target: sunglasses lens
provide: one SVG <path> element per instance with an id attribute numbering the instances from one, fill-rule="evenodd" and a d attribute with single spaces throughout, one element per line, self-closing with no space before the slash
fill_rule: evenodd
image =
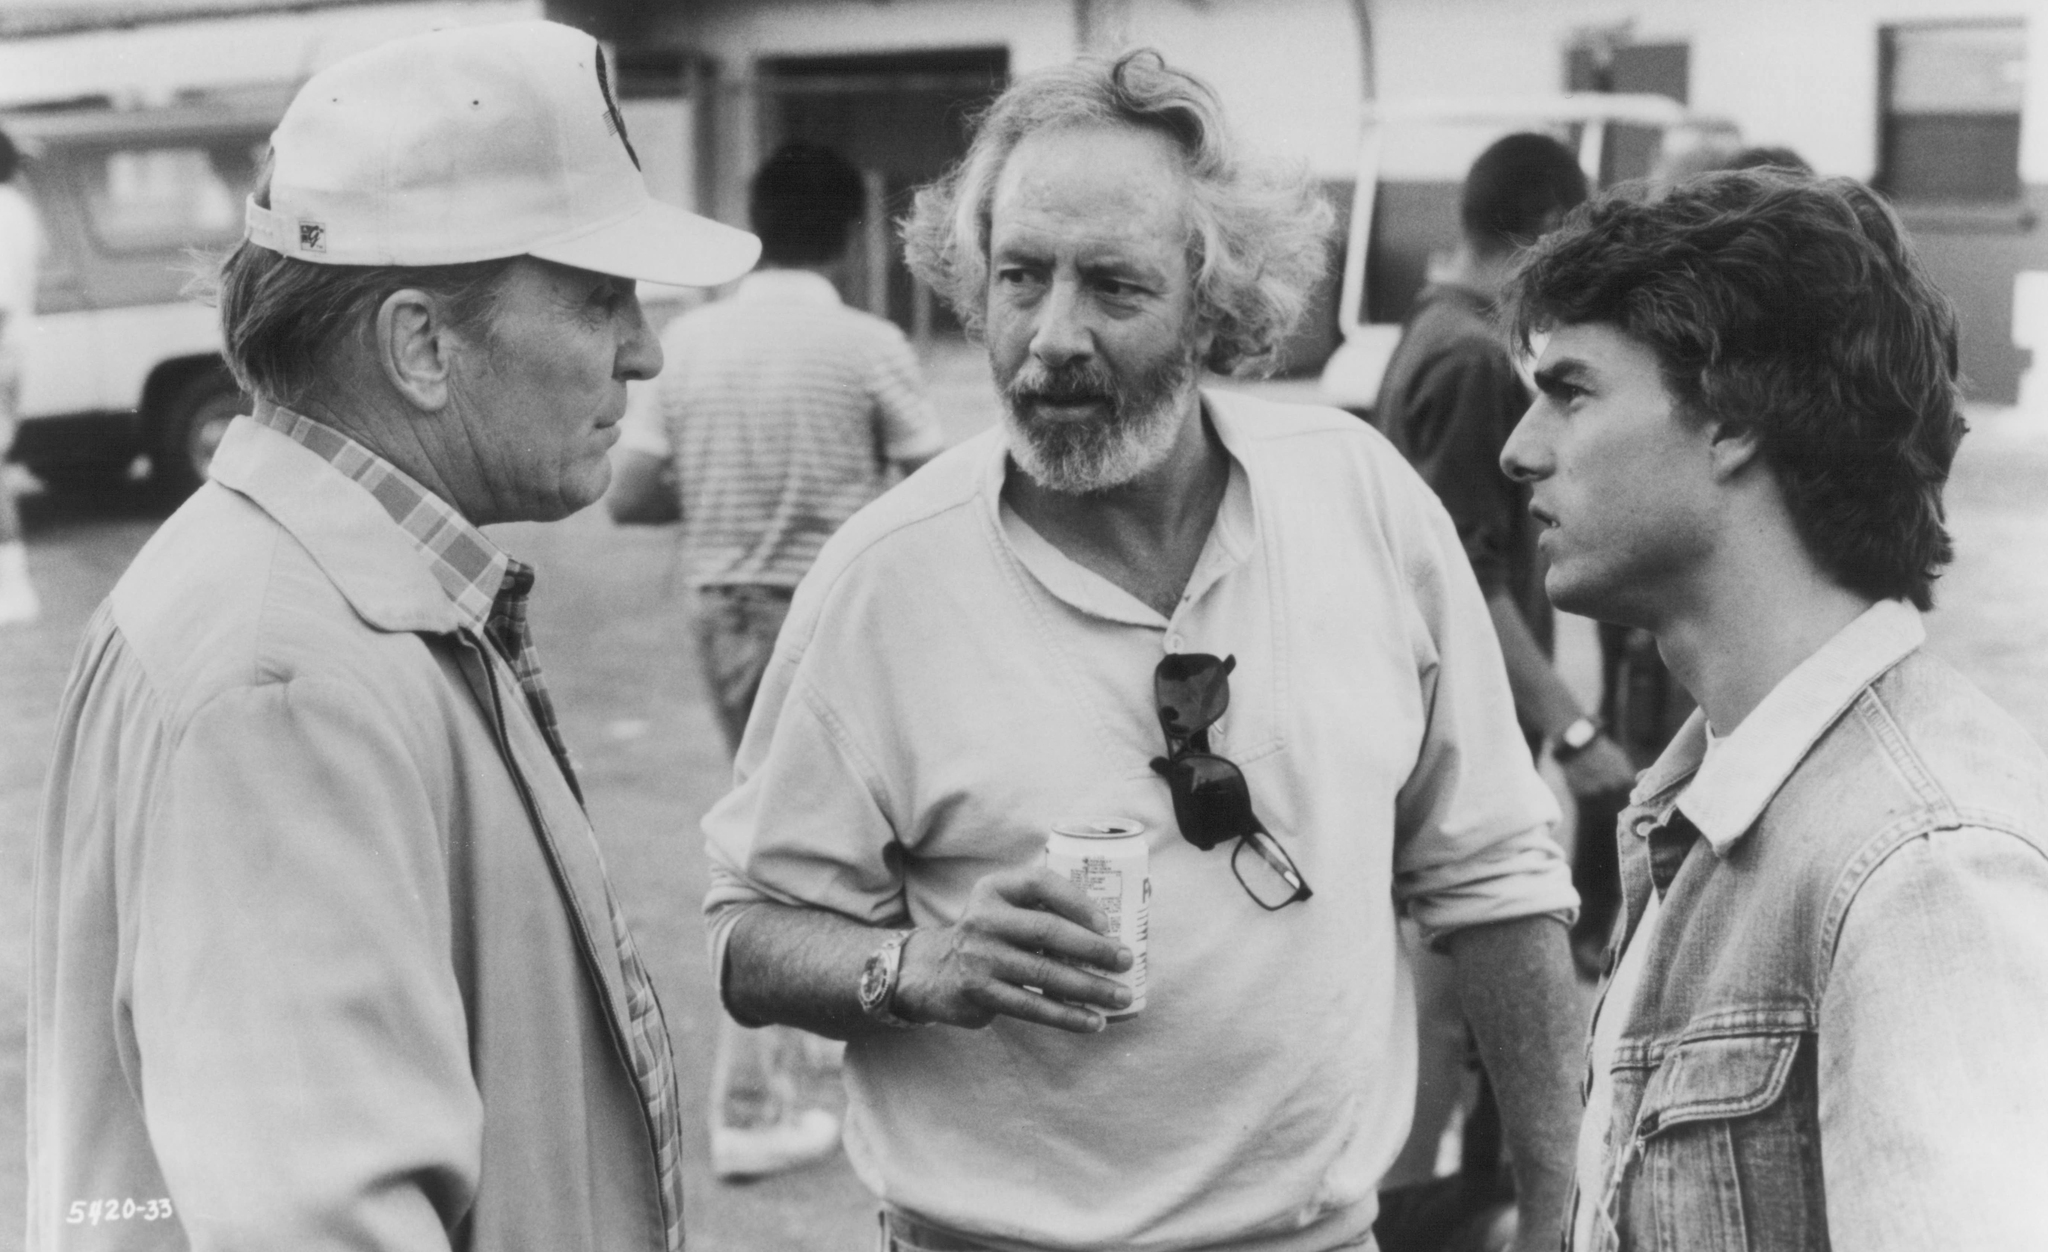
<path id="1" fill-rule="evenodd" d="M 1234 658 L 1219 659 L 1207 653 L 1170 654 L 1160 661 L 1155 671 L 1155 697 L 1163 730 L 1171 738 L 1185 739 L 1209 727 L 1227 711 L 1229 703 L 1228 675 L 1234 667 Z"/>
<path id="2" fill-rule="evenodd" d="M 1169 777 L 1176 816 L 1184 837 L 1205 851 L 1256 828 L 1246 781 L 1237 767 L 1226 759 L 1208 754 L 1187 754 L 1174 761 Z"/>

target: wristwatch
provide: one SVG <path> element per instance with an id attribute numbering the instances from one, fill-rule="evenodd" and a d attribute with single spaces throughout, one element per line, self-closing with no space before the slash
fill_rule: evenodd
<path id="1" fill-rule="evenodd" d="M 1589 747 L 1601 733 L 1601 726 L 1594 719 L 1581 715 L 1557 734 L 1552 747 L 1552 758 L 1561 764 L 1568 762 Z"/>
<path id="2" fill-rule="evenodd" d="M 857 991 L 860 1007 L 867 1017 L 882 1024 L 899 1028 L 909 1028 L 920 1024 L 899 1017 L 893 1011 L 893 1003 L 898 985 L 903 947 L 914 930 L 897 931 L 877 950 L 866 959 L 861 971 Z"/>

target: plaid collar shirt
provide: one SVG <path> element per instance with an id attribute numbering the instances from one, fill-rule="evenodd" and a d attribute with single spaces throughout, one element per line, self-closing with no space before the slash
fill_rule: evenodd
<path id="1" fill-rule="evenodd" d="M 528 626 L 527 607 L 535 577 L 533 568 L 508 556 L 455 509 L 368 448 L 331 427 L 279 406 L 253 418 L 314 452 L 365 489 L 403 531 L 472 631 L 490 644 L 512 669 L 527 703 L 566 780 L 580 803 L 584 797 L 543 678 L 538 653 Z M 607 883 L 606 901 L 623 973 L 630 1017 L 626 1039 L 635 1081 L 650 1124 L 660 1178 L 667 1249 L 676 1252 L 683 1247 L 681 1132 L 680 1101 L 668 1031 L 652 983 L 629 932 L 621 906 Z"/>

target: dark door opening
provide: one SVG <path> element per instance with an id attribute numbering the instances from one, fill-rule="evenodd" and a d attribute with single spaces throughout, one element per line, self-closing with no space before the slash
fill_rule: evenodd
<path id="1" fill-rule="evenodd" d="M 958 320 L 927 290 L 914 282 L 904 264 L 895 222 L 909 210 L 912 193 L 956 163 L 967 150 L 969 120 L 1006 86 L 1008 75 L 1007 48 L 966 48 L 886 54 L 768 58 L 756 70 L 760 150 L 764 155 L 784 142 L 805 141 L 834 147 L 861 169 L 868 185 L 868 211 L 852 257 L 849 299 L 896 322 L 915 336 L 960 332 Z"/>

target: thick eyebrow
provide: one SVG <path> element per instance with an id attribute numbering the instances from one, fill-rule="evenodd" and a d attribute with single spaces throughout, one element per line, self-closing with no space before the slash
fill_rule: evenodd
<path id="1" fill-rule="evenodd" d="M 991 264 L 1007 261 L 1016 262 L 1041 260 L 1043 256 L 1043 249 L 1026 242 L 1010 240 L 991 248 L 990 256 Z"/>
<path id="2" fill-rule="evenodd" d="M 1075 261 L 1084 275 L 1118 277 L 1145 286 L 1164 286 L 1169 278 L 1159 266 L 1111 248 L 1083 248 Z M 1057 248 L 1028 235 L 1007 239 L 991 247 L 989 262 L 992 267 L 1007 264 L 1051 264 Z"/>
<path id="3" fill-rule="evenodd" d="M 1082 272 L 1092 278 L 1111 278 L 1145 288 L 1161 288 L 1167 283 L 1166 275 L 1156 266 L 1122 256 L 1085 260 L 1081 265 Z"/>
<path id="4" fill-rule="evenodd" d="M 1533 380 L 1537 388 L 1547 395 L 1553 395 L 1581 381 L 1592 372 L 1587 364 L 1574 358 L 1565 358 L 1550 363 L 1536 370 L 1533 375 Z"/>

